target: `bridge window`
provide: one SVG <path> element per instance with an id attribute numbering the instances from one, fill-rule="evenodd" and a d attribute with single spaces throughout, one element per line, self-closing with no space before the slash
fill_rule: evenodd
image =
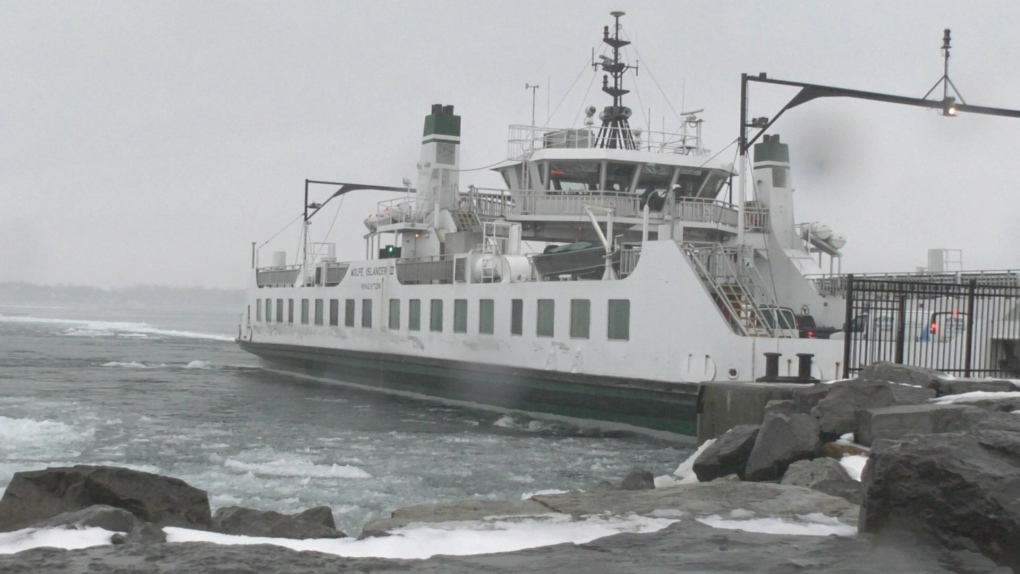
<path id="1" fill-rule="evenodd" d="M 523 331 L 523 299 L 513 299 L 511 307 L 511 335 L 522 335 Z"/>
<path id="2" fill-rule="evenodd" d="M 589 339 L 590 317 L 590 300 L 586 299 L 571 299 L 570 338 Z"/>
<path id="3" fill-rule="evenodd" d="M 362 317 L 361 326 L 364 328 L 372 328 L 372 299 L 363 299 L 362 312 Z"/>
<path id="4" fill-rule="evenodd" d="M 675 168 L 670 166 L 651 164 L 647 164 L 642 167 L 638 181 L 637 192 L 643 195 L 658 191 L 662 197 L 669 190 Z"/>
<path id="5" fill-rule="evenodd" d="M 613 163 L 608 163 L 606 171 L 606 191 L 611 191 L 626 192 L 630 191 L 634 178 L 637 165 L 633 164 Z"/>
<path id="6" fill-rule="evenodd" d="M 354 327 L 355 323 L 355 319 L 356 305 L 354 299 L 345 299 L 345 327 Z"/>
<path id="7" fill-rule="evenodd" d="M 292 324 L 294 323 L 294 300 L 289 298 L 288 303 L 288 322 Z"/>
<path id="8" fill-rule="evenodd" d="M 467 299 L 455 299 L 454 304 L 454 332 L 459 333 L 467 333 Z"/>
<path id="9" fill-rule="evenodd" d="M 256 308 L 256 321 L 261 323 L 262 319 L 262 301 L 261 299 L 257 299 Z"/>
<path id="10" fill-rule="evenodd" d="M 400 330 L 400 299 L 391 298 L 389 304 L 389 330 Z"/>
<path id="11" fill-rule="evenodd" d="M 301 299 L 301 324 L 307 325 L 309 322 L 309 299 Z"/>
<path id="12" fill-rule="evenodd" d="M 421 300 L 417 299 L 411 299 L 409 302 L 409 320 L 408 327 L 410 331 L 420 331 Z"/>
<path id="13" fill-rule="evenodd" d="M 265 299 L 265 316 L 266 322 L 272 322 L 272 299 Z"/>
<path id="14" fill-rule="evenodd" d="M 629 340 L 630 300 L 618 300 L 610 299 L 608 303 L 608 339 L 613 340 Z"/>
<path id="15" fill-rule="evenodd" d="M 442 332 L 443 328 L 443 299 L 432 299 L 430 303 L 431 304 L 430 315 L 430 330 L 434 332 Z"/>
<path id="16" fill-rule="evenodd" d="M 479 302 L 479 334 L 494 334 L 494 301 L 491 299 L 481 299 Z"/>
<path id="17" fill-rule="evenodd" d="M 537 303 L 537 325 L 536 334 L 540 337 L 554 337 L 554 300 L 550 299 L 539 299 Z"/>
<path id="18" fill-rule="evenodd" d="M 558 191 L 581 192 L 597 190 L 599 186 L 601 162 L 589 161 L 583 161 L 564 162 L 549 163 L 549 184 L 548 189 Z"/>
<path id="19" fill-rule="evenodd" d="M 315 325 L 323 325 L 324 321 L 324 299 L 315 299 Z"/>
<path id="20" fill-rule="evenodd" d="M 339 322 L 339 303 L 338 299 L 330 299 L 329 316 L 329 326 L 338 326 Z"/>
<path id="21" fill-rule="evenodd" d="M 276 299 L 276 322 L 283 323 L 284 308 L 283 303 L 283 299 Z"/>

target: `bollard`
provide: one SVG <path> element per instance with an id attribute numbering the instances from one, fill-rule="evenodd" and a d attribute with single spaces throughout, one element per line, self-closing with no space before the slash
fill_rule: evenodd
<path id="1" fill-rule="evenodd" d="M 798 353 L 797 356 L 799 361 L 798 378 L 801 381 L 806 382 L 812 379 L 811 371 L 813 354 L 809 353 Z"/>
<path id="2" fill-rule="evenodd" d="M 764 354 L 766 358 L 765 377 L 763 378 L 767 381 L 774 381 L 778 379 L 779 364 L 779 360 L 781 356 L 781 353 L 773 352 L 766 352 Z"/>

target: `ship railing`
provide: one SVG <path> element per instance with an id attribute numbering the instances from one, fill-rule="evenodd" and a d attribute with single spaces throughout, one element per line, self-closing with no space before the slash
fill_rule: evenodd
<path id="1" fill-rule="evenodd" d="M 443 255 L 432 257 L 398 260 L 396 264 L 397 280 L 402 284 L 446 284 L 453 283 L 455 278 L 455 255 Z"/>
<path id="2" fill-rule="evenodd" d="M 587 217 L 585 206 L 592 206 L 615 209 L 615 217 L 641 217 L 640 198 L 631 194 L 619 192 L 553 192 L 541 190 L 512 191 L 513 201 L 506 214 L 520 216 L 557 214 L 558 215 Z"/>
<path id="3" fill-rule="evenodd" d="M 416 199 L 398 198 L 387 200 L 378 202 L 377 206 L 376 219 L 377 225 L 383 226 L 398 223 L 422 223 L 424 220 L 424 211 L 418 207 L 418 202 Z"/>
<path id="4" fill-rule="evenodd" d="M 738 210 L 731 204 L 717 200 L 694 198 L 678 198 L 676 202 L 676 210 L 673 217 L 684 222 L 718 224 L 736 228 L 738 221 Z"/>
<path id="5" fill-rule="evenodd" d="M 978 271 L 936 272 L 921 271 L 912 273 L 853 273 L 855 279 L 869 279 L 915 283 L 954 285 L 966 284 L 971 280 L 975 280 L 977 285 L 993 287 L 1020 287 L 1020 270 L 984 270 Z M 846 295 L 847 287 L 847 276 L 842 274 L 836 275 L 828 274 L 805 275 L 807 279 L 813 282 L 819 294 L 825 296 L 841 297 Z"/>
<path id="6" fill-rule="evenodd" d="M 651 131 L 633 128 L 607 127 L 561 128 L 520 125 L 511 125 L 509 129 L 508 144 L 508 157 L 512 160 L 525 160 L 534 152 L 544 149 L 568 149 L 607 148 L 625 149 L 658 153 L 703 156 L 709 152 L 703 148 L 699 129 L 695 133 L 679 132 Z"/>
<path id="7" fill-rule="evenodd" d="M 633 273 L 639 262 L 641 253 L 640 244 L 623 244 L 620 253 L 620 257 L 618 273 L 620 279 L 626 278 Z"/>
<path id="8" fill-rule="evenodd" d="M 768 230 L 769 216 L 769 212 L 767 208 L 761 207 L 749 207 L 745 206 L 745 231 L 764 232 Z"/>
<path id="9" fill-rule="evenodd" d="M 489 188 L 478 188 L 470 185 L 466 194 L 461 194 L 458 203 L 458 209 L 464 211 L 472 211 L 482 218 L 488 218 L 505 217 L 511 210 L 514 203 L 509 191 L 505 190 Z"/>
<path id="10" fill-rule="evenodd" d="M 301 264 L 282 267 L 272 267 L 260 268 L 256 270 L 256 277 L 257 287 L 261 288 L 266 287 L 293 287 L 302 268 Z"/>

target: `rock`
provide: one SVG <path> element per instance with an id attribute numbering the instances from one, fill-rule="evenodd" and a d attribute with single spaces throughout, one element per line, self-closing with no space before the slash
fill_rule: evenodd
<path id="1" fill-rule="evenodd" d="M 300 513 L 292 515 L 291 518 L 299 521 L 319 524 L 328 528 L 336 529 L 336 525 L 332 510 L 329 506 L 318 506 L 306 510 Z"/>
<path id="2" fill-rule="evenodd" d="M 72 467 L 56 467 L 43 470 L 15 473 L 0 502 L 0 532 L 17 530 L 66 512 L 74 512 L 95 505 L 107 505 L 127 510 L 140 520 L 160 526 L 175 526 L 198 529 L 207 529 L 211 522 L 207 492 L 191 486 L 179 479 L 124 468 L 80 465 Z"/>
<path id="3" fill-rule="evenodd" d="M 272 511 L 262 511 L 238 506 L 220 507 L 212 517 L 212 530 L 226 534 L 297 539 L 345 538 L 345 534 L 333 528 L 327 527 L 320 523 L 300 521 L 292 517 Z"/>
<path id="4" fill-rule="evenodd" d="M 931 369 L 880 361 L 867 366 L 860 373 L 858 378 L 862 381 L 882 381 L 925 388 L 939 389 L 943 381 L 949 378 L 945 373 Z"/>
<path id="5" fill-rule="evenodd" d="M 764 414 L 766 417 L 769 413 L 784 414 L 793 414 L 794 410 L 794 400 L 771 400 L 766 403 L 764 410 Z"/>
<path id="6" fill-rule="evenodd" d="M 610 491 L 615 489 L 614 485 L 610 482 L 606 480 L 601 480 L 593 487 L 588 491 L 593 492 L 601 492 Z"/>
<path id="7" fill-rule="evenodd" d="M 654 476 L 651 472 L 634 466 L 629 472 L 615 487 L 622 490 L 643 490 L 655 488 L 654 480 Z"/>
<path id="8" fill-rule="evenodd" d="M 791 464 L 783 476 L 781 484 L 807 487 L 812 488 L 821 481 L 853 481 L 848 474 L 838 462 L 830 458 L 823 457 L 818 459 L 797 461 Z"/>
<path id="9" fill-rule="evenodd" d="M 862 504 L 863 495 L 861 483 L 853 479 L 845 480 L 840 479 L 838 480 L 824 480 L 817 482 L 811 486 L 812 489 L 835 497 L 839 497 L 853 504 L 858 505 Z"/>
<path id="10" fill-rule="evenodd" d="M 855 439 L 863 445 L 869 446 L 877 439 L 897 439 L 909 433 L 933 433 L 960 430 L 966 424 L 963 419 L 963 412 L 979 410 L 971 406 L 951 404 L 923 404 L 917 405 L 895 406 L 861 410 L 857 412 L 857 419 Z"/>
<path id="11" fill-rule="evenodd" d="M 951 402 L 938 401 L 943 404 L 968 405 L 982 409 L 986 411 L 1010 413 L 1020 409 L 1020 396 L 1011 396 L 1004 393 L 1000 393 L 1001 397 L 993 394 L 977 397 L 961 397 Z"/>
<path id="12" fill-rule="evenodd" d="M 839 460 L 845 456 L 854 455 L 860 455 L 867 456 L 870 452 L 870 448 L 858 444 L 854 444 L 838 442 L 828 442 L 822 445 L 820 452 L 822 456 Z"/>
<path id="13" fill-rule="evenodd" d="M 864 498 L 861 513 L 860 531 L 879 534 L 900 531 L 911 532 L 951 549 L 972 546 L 1002 565 L 1020 571 L 1020 480 L 1020 433 L 1000 430 L 979 430 L 972 432 L 908 435 L 897 441 L 876 441 L 863 475 Z"/>
<path id="14" fill-rule="evenodd" d="M 165 543 L 167 539 L 166 532 L 151 523 L 142 523 L 137 526 L 126 536 L 126 543 L 147 544 Z"/>
<path id="15" fill-rule="evenodd" d="M 832 384 L 823 384 L 819 383 L 808 387 L 795 390 L 793 394 L 794 407 L 794 411 L 803 414 L 810 414 L 813 408 L 823 399 L 827 396 L 832 387 Z"/>
<path id="16" fill-rule="evenodd" d="M 774 480 L 781 478 L 789 465 L 795 461 L 813 458 L 821 443 L 819 433 L 819 422 L 810 415 L 796 413 L 791 415 L 773 414 L 766 416 L 755 440 L 742 479 L 751 481 Z"/>
<path id="17" fill-rule="evenodd" d="M 825 398 L 819 401 L 811 414 L 819 419 L 821 431 L 829 436 L 839 436 L 849 432 L 855 432 L 856 412 L 860 410 L 899 405 L 922 404 L 935 396 L 935 390 L 879 381 L 861 379 L 837 382 L 832 384 L 832 388 Z"/>
<path id="18" fill-rule="evenodd" d="M 143 524 L 139 519 L 126 510 L 106 505 L 94 505 L 87 508 L 72 512 L 66 512 L 33 525 L 38 528 L 69 527 L 78 529 L 90 527 L 97 527 L 114 532 L 130 533 L 135 527 Z"/>
<path id="19" fill-rule="evenodd" d="M 720 437 L 695 460 L 693 470 L 700 482 L 707 482 L 731 474 L 737 474 L 742 480 L 748 459 L 759 431 L 760 425 L 740 425 L 728 431 Z"/>

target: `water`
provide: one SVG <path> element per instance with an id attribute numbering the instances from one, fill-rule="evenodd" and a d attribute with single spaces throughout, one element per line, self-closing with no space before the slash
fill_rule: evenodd
<path id="1" fill-rule="evenodd" d="M 469 498 L 514 499 L 539 490 L 589 488 L 601 479 L 622 477 L 631 466 L 641 466 L 658 475 L 671 473 L 691 449 L 638 435 L 588 431 L 480 410 L 446 406 L 265 372 L 232 342 L 237 315 L 233 308 L 197 308 L 172 311 L 141 307 L 113 309 L 0 305 L 0 488 L 5 488 L 14 472 L 71 464 L 110 464 L 175 476 L 209 492 L 212 507 L 239 505 L 291 514 L 314 505 L 330 505 L 341 530 L 357 535 L 366 521 L 403 506 Z"/>

